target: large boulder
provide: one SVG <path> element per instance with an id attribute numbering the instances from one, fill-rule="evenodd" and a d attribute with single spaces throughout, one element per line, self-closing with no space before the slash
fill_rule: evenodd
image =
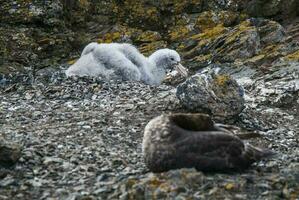
<path id="1" fill-rule="evenodd" d="M 211 69 L 211 70 L 196 74 L 192 76 L 184 82 L 180 84 L 177 88 L 177 92 L 176 94 L 182 105 L 192 112 L 202 112 L 210 114 L 217 118 L 224 119 L 230 119 L 236 116 L 241 113 L 244 108 L 244 90 L 230 75 L 226 74 L 219 74 Z M 215 70 L 217 71 L 217 67 Z"/>

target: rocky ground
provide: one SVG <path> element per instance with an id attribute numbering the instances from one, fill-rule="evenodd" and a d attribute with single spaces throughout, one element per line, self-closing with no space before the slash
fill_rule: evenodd
<path id="1" fill-rule="evenodd" d="M 299 36 L 298 1 L 258 0 L 250 1 L 230 0 L 172 1 L 154 1 L 150 0 L 136 1 L 96 1 L 82 0 L 26 1 L 1 1 L 0 10 L 0 176 L 0 199 L 265 199 L 299 199 Z M 247 141 L 256 145 L 272 149 L 278 155 L 268 160 L 257 163 L 246 171 L 227 174 L 219 173 L 214 174 L 197 172 L 193 169 L 182 169 L 156 174 L 150 173 L 144 164 L 141 152 L 141 144 L 144 128 L 148 121 L 159 114 L 167 112 L 187 112 L 187 108 L 183 107 L 176 96 L 176 84 L 163 84 L 157 87 L 127 82 L 109 82 L 99 79 L 67 79 L 62 71 L 76 60 L 85 44 L 93 41 L 102 42 L 129 42 L 136 45 L 146 56 L 155 50 L 166 46 L 177 50 L 192 74 L 215 66 L 220 67 L 222 72 L 231 75 L 245 90 L 245 108 L 238 116 L 225 122 L 240 127 L 246 132 L 257 132 L 260 136 Z M 1 166 L 4 162 L 9 165 L 17 160 L 16 166 Z M 229 93 L 229 90 L 222 90 L 221 94 Z M 13 152 L 7 157 L 9 151 Z"/>
<path id="2" fill-rule="evenodd" d="M 13 81 L 2 84 L 1 91 L 1 133 L 5 140 L 21 144 L 22 148 L 21 158 L 14 168 L 1 170 L 1 199 L 120 199 L 176 198 L 181 199 L 189 198 L 200 199 L 204 198 L 261 199 L 298 198 L 299 185 L 298 108 L 298 62 L 292 69 L 282 71 L 284 76 L 280 77 L 279 70 L 265 78 L 261 80 L 255 79 L 256 86 L 243 84 L 247 92 L 247 101 L 246 108 L 234 123 L 245 129 L 257 131 L 263 136 L 250 141 L 257 145 L 270 148 L 279 154 L 275 157 L 269 160 L 258 163 L 248 170 L 242 173 L 222 174 L 204 174 L 191 169 L 175 170 L 160 174 L 149 173 L 144 165 L 141 152 L 141 142 L 145 125 L 151 118 L 165 112 L 184 112 L 175 95 L 176 87 L 164 85 L 156 87 L 144 85 L 140 83 L 103 82 L 102 80 L 76 79 L 66 79 L 63 73 L 44 70 L 38 73 L 35 82 L 27 76 L 15 76 Z M 287 105 L 281 106 L 270 105 L 278 102 L 282 103 L 279 98 L 294 98 Z M 295 90 L 289 89 L 288 84 Z M 291 80 L 295 81 L 293 86 Z"/>

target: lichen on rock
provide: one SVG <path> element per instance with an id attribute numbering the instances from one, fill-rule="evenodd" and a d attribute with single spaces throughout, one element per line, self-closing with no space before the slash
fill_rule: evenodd
<path id="1" fill-rule="evenodd" d="M 183 83 L 180 84 L 177 88 L 177 92 L 176 94 L 182 105 L 184 105 L 189 111 L 196 112 L 204 112 L 212 115 L 223 120 L 235 117 L 244 109 L 244 90 L 232 77 L 227 74 L 217 74 L 217 72 L 212 72 L 217 68 L 221 66 L 211 66 L 211 71 L 207 72 L 207 71 L 193 75 Z"/>

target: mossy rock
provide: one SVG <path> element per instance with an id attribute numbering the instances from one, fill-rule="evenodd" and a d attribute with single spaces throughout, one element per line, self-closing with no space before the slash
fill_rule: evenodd
<path id="1" fill-rule="evenodd" d="M 158 41 L 162 39 L 162 37 L 158 32 L 154 31 L 151 31 L 147 30 L 149 31 L 144 31 L 139 34 L 135 37 L 134 36 L 133 41 L 140 43 L 145 43 L 154 42 Z"/>
<path id="2" fill-rule="evenodd" d="M 288 19 L 294 18 L 299 12 L 299 1 L 295 0 L 282 1 L 280 0 L 270 0 L 266 1 L 262 0 L 253 0 L 248 3 L 246 8 L 245 11 L 250 15 L 256 17 L 263 17 L 274 18 L 275 20 L 282 21 Z"/>
<path id="3" fill-rule="evenodd" d="M 299 63 L 299 50 L 298 50 L 290 54 L 289 54 L 283 58 L 286 60 L 293 61 L 298 61 Z"/>
<path id="4" fill-rule="evenodd" d="M 187 26 L 176 26 L 169 29 L 168 34 L 169 41 L 174 42 L 176 42 L 184 39 L 193 31 Z"/>
<path id="5" fill-rule="evenodd" d="M 156 41 L 158 42 L 145 43 L 139 46 L 138 47 L 138 48 L 140 51 L 142 53 L 147 56 L 148 56 L 154 52 L 155 51 L 162 48 L 166 48 L 167 46 L 167 42 L 163 41 Z"/>
<path id="6" fill-rule="evenodd" d="M 117 1 L 113 2 L 113 7 L 112 11 L 114 14 L 114 16 L 119 22 L 128 24 L 135 27 L 157 27 L 155 26 L 161 27 L 160 14 L 157 8 L 151 5 L 147 5 L 142 1 L 125 0 L 123 1 Z"/>
<path id="7" fill-rule="evenodd" d="M 245 20 L 248 16 L 245 14 L 241 14 L 236 12 L 230 11 L 218 11 L 220 12 L 214 11 L 206 11 L 201 13 L 200 13 L 197 19 L 195 24 L 195 28 L 200 29 L 198 30 L 204 31 L 205 29 L 209 29 L 214 27 L 220 24 L 224 24 L 222 25 L 226 27 L 232 26 L 237 24 L 241 21 Z"/>

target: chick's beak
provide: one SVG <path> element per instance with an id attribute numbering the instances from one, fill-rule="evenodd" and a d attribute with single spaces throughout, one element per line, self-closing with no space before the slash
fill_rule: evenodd
<path id="1" fill-rule="evenodd" d="M 175 70 L 179 73 L 184 77 L 187 77 L 188 75 L 188 69 L 184 67 L 184 66 L 179 63 L 176 65 L 175 66 Z"/>

